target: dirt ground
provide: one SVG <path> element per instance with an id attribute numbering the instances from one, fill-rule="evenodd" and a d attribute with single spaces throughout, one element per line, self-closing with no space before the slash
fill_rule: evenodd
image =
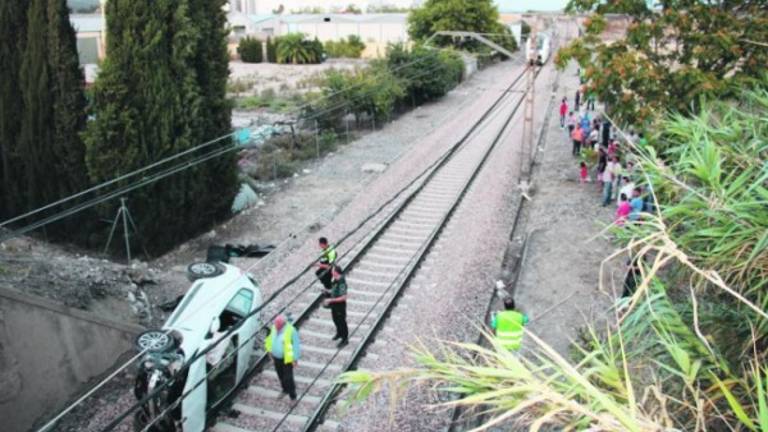
<path id="1" fill-rule="evenodd" d="M 604 226 L 612 221 L 614 208 L 600 206 L 600 193 L 595 182 L 580 185 L 578 161 L 571 153 L 571 144 L 566 131 L 560 128 L 557 113 L 553 113 L 544 143 L 540 151 L 532 182 L 532 198 L 523 211 L 519 236 L 527 238 L 526 251 L 514 295 L 517 304 L 531 319 L 528 329 L 565 356 L 580 327 L 601 322 L 609 311 L 612 299 L 598 291 L 600 262 L 614 251 L 610 239 L 600 234 Z M 575 66 L 562 72 L 557 100 L 574 94 L 578 83 Z M 552 110 L 557 110 L 559 104 L 555 104 Z"/>
<path id="2" fill-rule="evenodd" d="M 252 95 L 267 89 L 271 89 L 277 92 L 288 90 L 305 90 L 312 80 L 320 77 L 329 70 L 349 70 L 366 66 L 368 61 L 356 59 L 330 59 L 321 64 L 299 65 L 291 65 L 268 63 L 245 63 L 237 61 L 230 62 L 230 83 L 239 82 L 251 88 L 240 93 L 240 95 Z"/>

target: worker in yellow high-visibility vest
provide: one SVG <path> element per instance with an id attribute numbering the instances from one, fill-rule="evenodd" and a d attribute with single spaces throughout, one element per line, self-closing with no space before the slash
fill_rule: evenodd
<path id="1" fill-rule="evenodd" d="M 278 377 L 282 386 L 283 394 L 288 394 L 293 401 L 297 399 L 293 371 L 293 367 L 298 365 L 298 360 L 301 353 L 300 339 L 297 331 L 290 322 L 286 321 L 285 317 L 279 315 L 275 319 L 265 343 L 265 349 L 273 360 Z"/>
<path id="2" fill-rule="evenodd" d="M 326 237 L 319 237 L 318 244 L 322 252 L 322 254 L 317 264 L 317 269 L 315 273 L 317 277 L 321 282 L 326 290 L 330 290 L 332 286 L 332 282 L 331 267 L 336 263 L 337 254 L 333 245 L 331 245 Z"/>
<path id="3" fill-rule="evenodd" d="M 491 324 L 491 326 L 495 331 L 496 340 L 505 348 L 509 350 L 519 350 L 521 345 L 524 332 L 523 328 L 529 321 L 527 315 L 515 310 L 515 301 L 510 297 L 506 297 L 504 301 L 505 310 L 494 314 Z"/>

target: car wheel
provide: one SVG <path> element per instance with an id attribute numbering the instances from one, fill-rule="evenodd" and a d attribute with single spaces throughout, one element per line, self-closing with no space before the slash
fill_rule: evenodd
<path id="1" fill-rule="evenodd" d="M 187 268 L 187 275 L 191 282 L 199 279 L 215 277 L 224 273 L 224 268 L 221 264 L 213 262 L 200 262 L 191 264 Z"/>
<path id="2" fill-rule="evenodd" d="M 172 349 L 175 345 L 175 341 L 171 334 L 161 330 L 149 330 L 140 334 L 135 341 L 136 348 L 141 352 L 148 351 L 146 352 L 159 353 L 166 352 Z"/>

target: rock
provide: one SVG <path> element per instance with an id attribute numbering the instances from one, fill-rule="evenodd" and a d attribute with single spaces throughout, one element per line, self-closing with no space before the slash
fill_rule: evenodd
<path id="1" fill-rule="evenodd" d="M 299 174 L 298 173 L 294 173 L 293 176 L 295 178 L 299 177 Z"/>
<path id="2" fill-rule="evenodd" d="M 366 163 L 361 166 L 361 171 L 365 173 L 380 173 L 384 172 L 387 168 L 387 164 L 381 163 Z"/>
<path id="3" fill-rule="evenodd" d="M 256 205 L 259 206 L 264 206 L 266 204 L 265 201 L 261 200 L 259 200 Z"/>
<path id="4" fill-rule="evenodd" d="M 302 170 L 303 174 L 310 174 L 312 171 L 308 169 L 304 169 Z"/>

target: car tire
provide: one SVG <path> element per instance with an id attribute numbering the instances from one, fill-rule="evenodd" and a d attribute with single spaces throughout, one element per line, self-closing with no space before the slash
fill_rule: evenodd
<path id="1" fill-rule="evenodd" d="M 140 352 L 163 353 L 172 350 L 176 344 L 175 340 L 169 332 L 155 329 L 156 330 L 148 330 L 143 332 L 136 337 L 135 342 L 136 349 Z"/>
<path id="2" fill-rule="evenodd" d="M 187 268 L 187 276 L 190 281 L 194 281 L 200 279 L 216 277 L 224 273 L 225 269 L 222 264 L 215 262 L 197 262 L 190 264 Z"/>

